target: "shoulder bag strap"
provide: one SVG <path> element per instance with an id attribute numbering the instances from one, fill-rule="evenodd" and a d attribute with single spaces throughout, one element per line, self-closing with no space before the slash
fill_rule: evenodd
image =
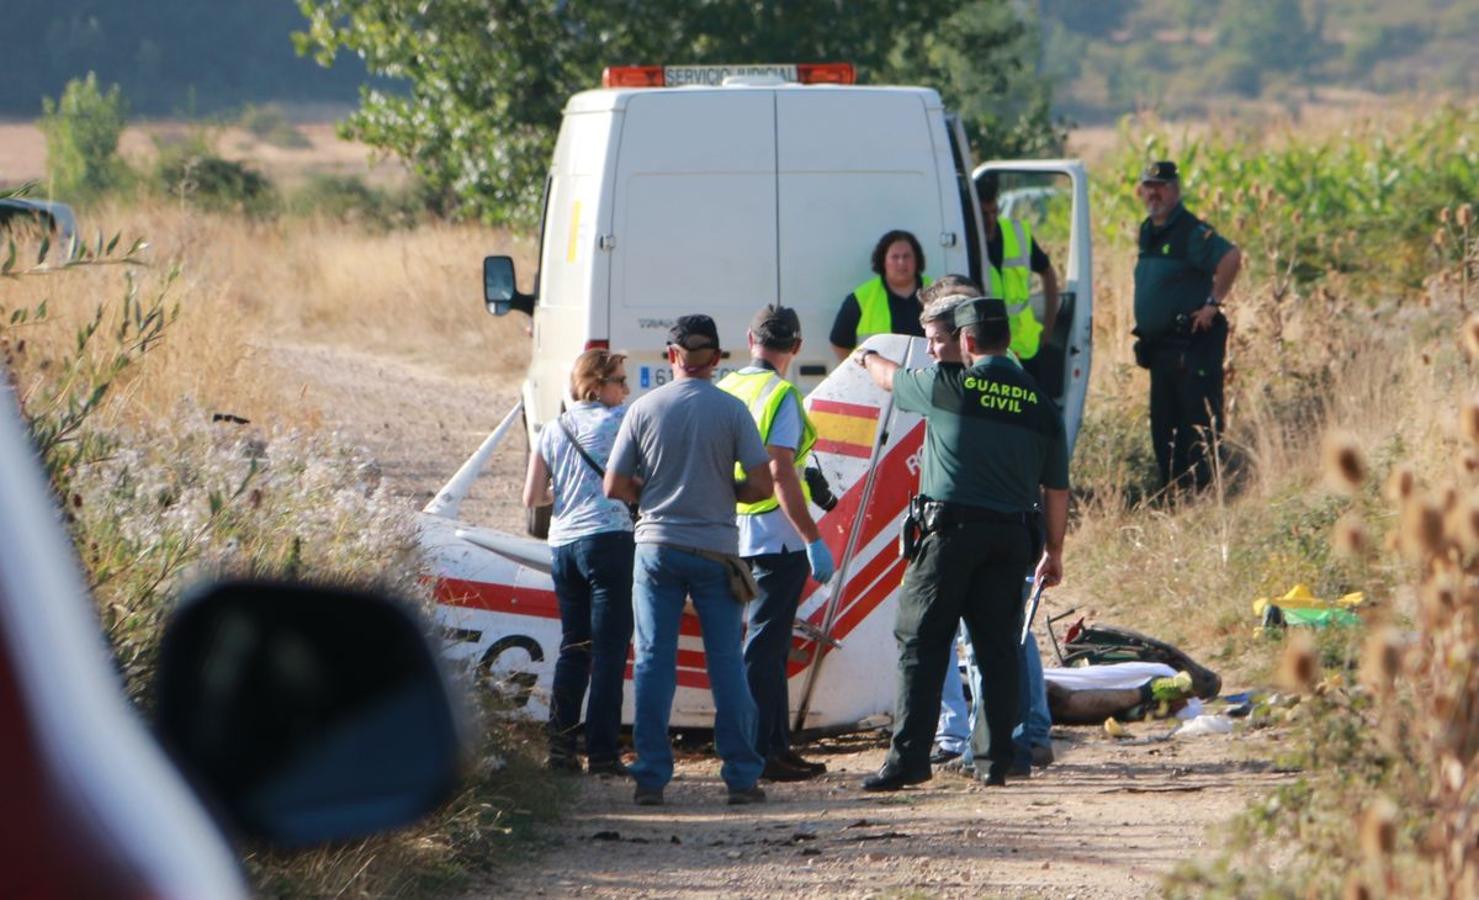
<path id="1" fill-rule="evenodd" d="M 556 420 L 567 439 L 587 465 L 594 471 L 599 479 L 604 479 L 605 473 L 604 468 L 599 464 L 595 460 L 581 444 L 572 431 L 565 420 L 565 415 L 561 414 Z"/>

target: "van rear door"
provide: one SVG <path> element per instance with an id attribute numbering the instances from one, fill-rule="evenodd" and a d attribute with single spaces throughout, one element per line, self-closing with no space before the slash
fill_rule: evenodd
<path id="1" fill-rule="evenodd" d="M 879 237 L 893 228 L 911 231 L 923 245 L 928 275 L 968 271 L 964 213 L 956 196 L 955 171 L 943 111 L 934 92 L 914 89 L 838 90 L 811 88 L 777 90 L 776 110 L 781 303 L 797 308 L 802 320 L 804 347 L 791 375 L 804 392 L 812 389 L 836 362 L 827 337 L 839 306 L 851 289 L 871 277 L 870 254 Z"/>
<path id="2" fill-rule="evenodd" d="M 627 370 L 637 393 L 657 386 L 671 377 L 663 353 L 667 330 L 677 315 L 704 311 L 720 322 L 722 342 L 729 357 L 723 369 L 744 364 L 744 325 L 756 308 L 777 296 L 777 250 L 774 99 L 771 90 L 667 90 L 631 96 L 627 103 L 617 163 L 613 216 L 614 227 L 608 331 L 612 348 L 630 352 Z"/>
<path id="3" fill-rule="evenodd" d="M 993 174 L 999 186 L 998 205 L 1000 214 L 1029 224 L 1034 240 L 1049 257 L 1060 277 L 1060 307 L 1054 323 L 1043 322 L 1043 297 L 1036 290 L 1032 298 L 1036 316 L 1044 326 L 1039 367 L 1042 384 L 1062 409 L 1071 453 L 1083 416 L 1092 356 L 1093 276 L 1091 229 L 1087 173 L 1081 160 L 988 162 L 976 168 L 972 174 L 979 193 L 987 176 Z"/>

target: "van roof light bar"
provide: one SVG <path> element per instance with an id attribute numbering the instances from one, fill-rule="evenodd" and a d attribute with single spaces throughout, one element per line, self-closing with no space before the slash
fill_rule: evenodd
<path id="1" fill-rule="evenodd" d="M 603 71 L 602 86 L 606 88 L 637 88 L 691 85 L 721 85 L 725 79 L 749 76 L 776 76 L 787 82 L 805 84 L 830 84 L 849 85 L 857 83 L 855 69 L 851 63 L 804 63 L 796 64 L 717 65 L 711 66 L 609 66 Z"/>

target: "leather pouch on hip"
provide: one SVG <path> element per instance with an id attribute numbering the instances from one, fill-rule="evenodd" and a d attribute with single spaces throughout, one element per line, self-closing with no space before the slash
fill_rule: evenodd
<path id="1" fill-rule="evenodd" d="M 923 503 L 923 497 L 915 496 L 909 502 L 904 519 L 902 521 L 899 542 L 899 555 L 907 561 L 912 562 L 918 554 L 923 541 L 923 531 L 921 510 Z"/>
<path id="2" fill-rule="evenodd" d="M 1132 331 L 1136 338 L 1133 345 L 1133 351 L 1136 364 L 1141 368 L 1151 369 L 1154 347 L 1153 342 L 1146 338 L 1142 337 L 1136 332 Z"/>

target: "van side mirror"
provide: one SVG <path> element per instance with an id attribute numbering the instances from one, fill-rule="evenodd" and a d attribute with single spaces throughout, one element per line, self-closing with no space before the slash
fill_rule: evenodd
<path id="1" fill-rule="evenodd" d="M 532 316 L 534 307 L 534 296 L 520 293 L 517 289 L 513 260 L 508 256 L 487 256 L 483 262 L 483 273 L 485 305 L 490 313 L 500 316 L 505 315 L 512 310 L 518 310 Z"/>
<path id="2" fill-rule="evenodd" d="M 421 620 L 406 604 L 375 594 L 348 589 L 259 581 L 221 582 L 185 600 L 165 629 L 154 686 L 160 739 L 232 830 L 283 848 L 358 838 L 415 821 L 449 796 L 458 783 L 463 743 L 447 685 Z"/>

